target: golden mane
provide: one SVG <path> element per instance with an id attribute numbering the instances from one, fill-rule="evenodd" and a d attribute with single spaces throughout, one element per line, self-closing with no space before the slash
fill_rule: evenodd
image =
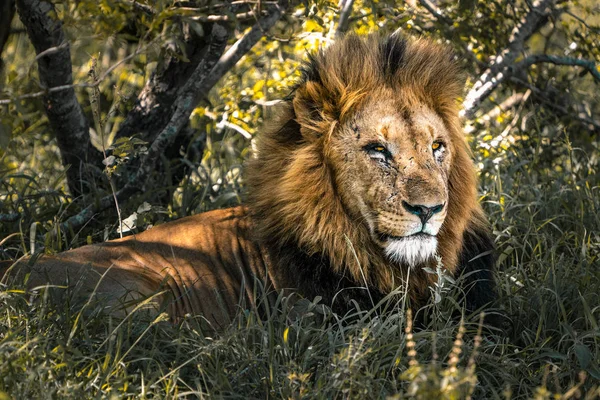
<path id="1" fill-rule="evenodd" d="M 366 229 L 355 222 L 345 210 L 332 175 L 335 166 L 327 164 L 328 137 L 355 112 L 366 98 L 376 95 L 383 88 L 391 89 L 406 104 L 425 104 L 439 115 L 450 133 L 453 158 L 449 179 L 449 207 L 446 220 L 439 234 L 439 252 L 446 268 L 453 273 L 458 269 L 465 231 L 484 229 L 486 223 L 476 197 L 476 174 L 460 125 L 457 100 L 463 88 L 459 70 L 449 50 L 428 40 L 405 40 L 395 35 L 385 38 L 373 34 L 364 38 L 351 34 L 311 57 L 304 67 L 301 81 L 281 108 L 279 119 L 271 129 L 265 129 L 256 139 L 257 156 L 248 162 L 249 205 L 260 239 L 276 251 L 295 245 L 308 254 L 326 257 L 337 274 L 349 273 L 355 282 L 366 282 L 386 294 L 399 285 L 399 276 L 378 253 Z M 412 291 L 424 292 L 433 278 L 418 270 L 411 279 Z"/>

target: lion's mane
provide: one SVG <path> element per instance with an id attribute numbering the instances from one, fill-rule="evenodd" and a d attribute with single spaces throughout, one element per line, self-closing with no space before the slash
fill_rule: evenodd
<path id="1" fill-rule="evenodd" d="M 449 50 L 428 40 L 405 40 L 396 35 L 385 38 L 375 34 L 364 38 L 350 35 L 312 56 L 304 66 L 301 81 L 280 107 L 278 120 L 264 130 L 256 139 L 256 156 L 248 163 L 249 205 L 259 238 L 282 263 L 281 270 L 288 271 L 289 282 L 308 294 L 322 290 L 324 283 L 317 281 L 341 277 L 350 285 L 366 283 L 375 291 L 385 295 L 399 286 L 408 273 L 390 268 L 390 262 L 380 256 L 366 229 L 348 216 L 332 175 L 336 167 L 327 163 L 327 136 L 334 134 L 337 126 L 344 123 L 367 97 L 376 96 L 381 88 L 386 87 L 403 96 L 402 102 L 426 104 L 440 116 L 451 135 L 453 159 L 449 177 L 449 201 L 447 217 L 438 236 L 439 244 L 438 251 L 447 270 L 455 274 L 465 270 L 470 271 L 471 284 L 480 279 L 491 283 L 478 286 L 471 302 L 476 306 L 489 299 L 491 288 L 492 243 L 488 233 L 488 224 L 477 201 L 476 174 L 460 124 L 457 99 L 463 88 L 459 70 Z M 410 291 L 413 298 L 423 297 L 435 278 L 416 267 L 410 276 Z M 340 283 L 330 282 L 331 290 L 340 289 Z M 312 267 L 299 263 L 314 263 Z"/>

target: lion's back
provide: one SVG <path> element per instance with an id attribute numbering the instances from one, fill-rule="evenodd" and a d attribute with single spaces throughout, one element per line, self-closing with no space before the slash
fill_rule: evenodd
<path id="1" fill-rule="evenodd" d="M 126 305 L 126 311 L 131 311 L 136 300 L 155 296 L 157 310 L 166 310 L 174 319 L 187 314 L 202 314 L 211 322 L 220 325 L 226 323 L 241 306 L 250 307 L 254 304 L 256 281 L 267 287 L 272 283 L 262 250 L 252 238 L 252 225 L 243 206 L 211 211 L 160 225 L 141 233 L 124 238 L 86 246 L 51 256 L 41 256 L 31 267 L 25 259 L 14 270 L 22 275 L 29 274 L 27 286 L 31 288 L 46 284 L 63 285 L 69 281 L 79 291 L 107 298 L 113 307 Z M 10 263 L 5 263 L 4 268 L 8 269 Z"/>

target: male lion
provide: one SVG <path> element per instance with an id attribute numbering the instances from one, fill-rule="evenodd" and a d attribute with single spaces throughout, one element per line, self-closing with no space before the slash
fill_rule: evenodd
<path id="1" fill-rule="evenodd" d="M 365 308 L 399 287 L 407 287 L 412 301 L 422 305 L 437 277 L 424 271 L 424 267 L 435 267 L 438 255 L 450 275 L 465 273 L 466 308 L 474 310 L 493 300 L 493 246 L 488 226 L 476 197 L 476 174 L 461 130 L 456 101 L 462 90 L 457 67 L 447 49 L 426 40 L 405 40 L 395 35 L 389 37 L 349 35 L 308 59 L 298 85 L 283 103 L 278 121 L 256 138 L 257 152 L 248 163 L 249 205 L 209 212 L 167 223 L 126 238 L 82 247 L 53 256 L 42 256 L 32 267 L 20 262 L 10 271 L 31 271 L 27 286 L 70 283 L 78 289 L 106 297 L 114 313 L 130 306 L 126 300 L 160 293 L 160 299 L 173 319 L 188 313 L 201 314 L 218 326 L 228 323 L 241 302 L 252 303 L 256 279 L 267 290 L 292 290 L 309 299 L 319 295 L 336 310 L 345 311 L 353 299 Z"/>

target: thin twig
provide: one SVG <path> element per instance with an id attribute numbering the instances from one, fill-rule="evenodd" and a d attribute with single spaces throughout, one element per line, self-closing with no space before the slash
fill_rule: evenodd
<path id="1" fill-rule="evenodd" d="M 585 20 L 568 10 L 565 10 L 565 13 L 575 19 L 587 28 L 596 33 L 600 33 L 600 27 L 598 26 L 592 26 L 588 24 Z"/>
<path id="2" fill-rule="evenodd" d="M 254 100 L 254 103 L 261 106 L 266 107 L 272 107 L 282 102 L 282 100 L 280 99 L 271 100 L 257 99 L 258 100 Z"/>
<path id="3" fill-rule="evenodd" d="M 223 120 L 217 123 L 217 129 L 228 128 L 234 130 L 240 134 L 245 138 L 249 140 L 252 139 L 252 135 L 246 130 L 240 126 L 236 124 L 226 120 Z"/>
<path id="4" fill-rule="evenodd" d="M 219 22 L 248 20 L 255 18 L 255 12 L 252 10 L 236 14 L 232 16 L 223 14 L 219 15 L 196 15 L 209 8 L 217 8 L 218 6 L 229 7 L 234 3 L 241 4 L 253 4 L 256 2 L 234 2 L 226 5 L 213 5 L 201 8 L 187 7 L 177 7 L 173 9 L 179 12 L 189 13 L 192 20 L 203 22 Z M 147 15 L 155 15 L 156 11 L 150 6 L 139 3 L 136 1 L 127 1 L 135 10 L 140 11 Z"/>
<path id="5" fill-rule="evenodd" d="M 243 5 L 254 5 L 259 4 L 263 6 L 278 5 L 277 1 L 253 0 L 242 0 L 238 1 L 234 1 L 225 3 L 210 4 L 205 6 L 199 7 L 178 7 L 178 9 L 187 10 L 197 12 L 205 12 L 206 10 L 218 8 L 231 8 L 232 6 Z"/>
<path id="6" fill-rule="evenodd" d="M 59 52 L 64 49 L 66 49 L 69 47 L 69 43 L 67 41 L 63 41 L 60 45 L 53 47 L 47 49 L 43 51 L 36 55 L 35 60 L 36 61 L 43 57 L 58 53 Z"/>
<path id="7" fill-rule="evenodd" d="M 107 162 L 106 144 L 104 128 L 104 122 L 101 115 L 100 98 L 100 92 L 98 87 L 94 87 L 91 92 L 91 107 L 96 125 L 96 129 L 100 132 L 103 162 L 106 166 L 105 170 L 113 198 L 119 224 L 119 232 L 121 239 L 123 236 L 123 220 L 122 220 L 120 207 L 111 173 L 109 171 L 109 166 Z M 96 72 L 97 64 L 97 58 L 93 57 L 92 60 L 92 65 L 88 74 L 88 75 L 93 81 L 97 81 L 97 76 Z"/>

